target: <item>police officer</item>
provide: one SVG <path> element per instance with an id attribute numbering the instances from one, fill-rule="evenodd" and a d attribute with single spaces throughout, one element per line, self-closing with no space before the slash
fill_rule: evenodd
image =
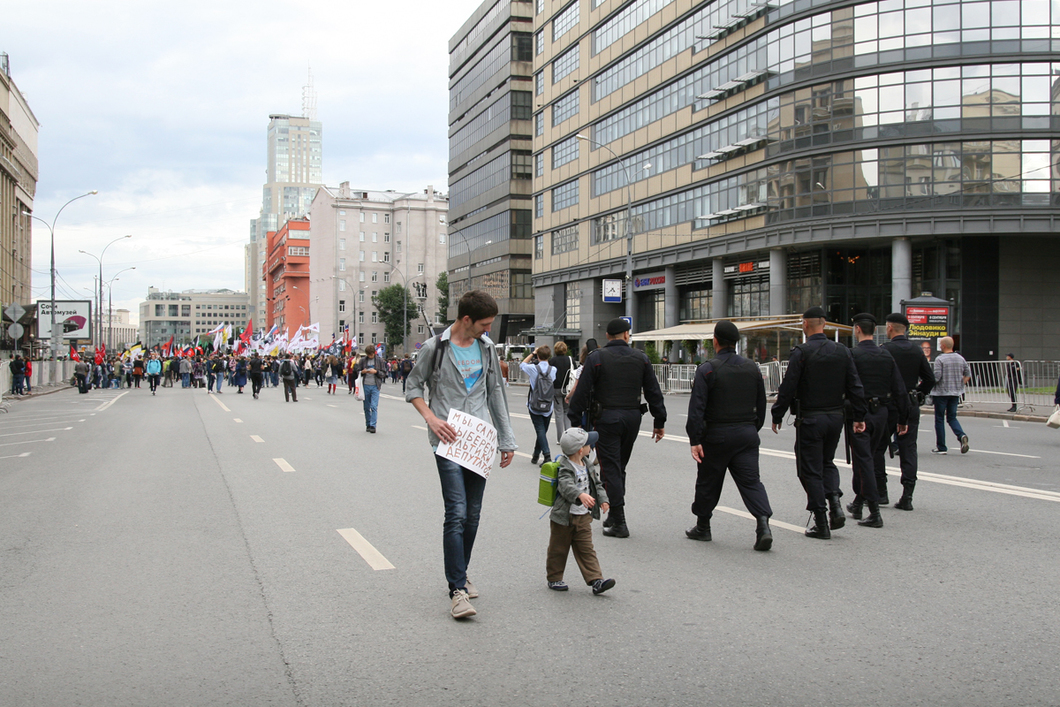
<path id="1" fill-rule="evenodd" d="M 912 511 L 913 507 L 911 501 L 917 478 L 918 461 L 917 438 L 920 419 L 920 406 L 935 384 L 935 379 L 931 365 L 918 342 L 910 341 L 906 334 L 909 324 L 908 319 L 900 313 L 892 313 L 886 316 L 886 334 L 889 341 L 881 345 L 895 360 L 910 402 L 907 434 L 897 437 L 903 493 L 895 508 Z M 886 487 L 886 474 L 877 470 L 877 482 L 882 503 L 888 503 Z"/>
<path id="2" fill-rule="evenodd" d="M 776 401 L 772 408 L 772 430 L 777 433 L 790 406 L 795 413 L 796 438 L 795 449 L 798 474 L 807 495 L 807 509 L 813 513 L 805 533 L 809 537 L 827 539 L 831 537 L 830 530 L 844 527 L 845 517 L 840 500 L 839 475 L 833 459 L 844 425 L 844 399 L 852 406 L 854 434 L 864 432 L 866 406 L 863 390 L 849 349 L 839 343 L 828 340 L 824 333 L 826 315 L 822 308 L 815 306 L 804 312 L 802 326 L 806 341 L 791 350 L 786 374 L 779 388 Z"/>
<path id="3" fill-rule="evenodd" d="M 716 357 L 698 367 L 689 403 L 686 429 L 691 445 L 691 455 L 699 465 L 692 511 L 697 517 L 697 524 L 685 532 L 690 539 L 711 541 L 710 519 L 720 497 L 726 470 L 730 472 L 748 510 L 757 520 L 755 550 L 764 551 L 771 549 L 772 537 L 768 522 L 772 514 L 767 495 L 759 474 L 759 434 L 766 417 L 766 398 L 763 378 L 757 364 L 737 354 L 735 348 L 740 335 L 737 326 L 729 321 L 719 321 L 714 328 L 713 343 Z"/>
<path id="4" fill-rule="evenodd" d="M 854 316 L 854 333 L 858 343 L 851 351 L 864 391 L 867 406 L 865 431 L 854 435 L 851 441 L 852 455 L 854 501 L 846 507 L 860 526 L 883 528 L 883 522 L 880 513 L 876 478 L 879 474 L 886 474 L 884 454 L 894 428 L 888 424 L 892 405 L 897 415 L 899 436 L 906 435 L 908 416 L 908 395 L 895 361 L 887 351 L 877 346 L 873 339 L 877 322 L 873 315 L 864 313 Z M 868 505 L 869 516 L 862 521 L 863 505 Z"/>
<path id="5" fill-rule="evenodd" d="M 629 346 L 630 326 L 626 320 L 617 317 L 609 322 L 606 329 L 608 344 L 589 355 L 571 400 L 568 415 L 572 426 L 581 427 L 581 413 L 588 411 L 594 428 L 600 436 L 596 449 L 601 469 L 601 477 L 610 501 L 610 510 L 603 532 L 607 536 L 624 538 L 629 536 L 624 509 L 626 469 L 640 426 L 643 413 L 649 408 L 654 420 L 652 438 L 657 442 L 663 438 L 666 419 L 664 400 L 652 366 L 644 353 Z M 647 407 L 641 404 L 641 390 L 647 400 Z M 590 399 L 594 401 L 594 410 L 589 410 Z"/>

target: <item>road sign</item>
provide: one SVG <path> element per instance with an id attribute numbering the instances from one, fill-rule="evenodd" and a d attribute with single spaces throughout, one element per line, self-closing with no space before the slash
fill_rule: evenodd
<path id="1" fill-rule="evenodd" d="M 13 339 L 17 340 L 23 335 L 24 331 L 24 327 L 16 322 L 10 325 L 7 330 L 9 336 Z"/>
<path id="2" fill-rule="evenodd" d="M 13 303 L 4 310 L 4 314 L 13 322 L 18 322 L 25 313 L 26 311 L 19 303 Z"/>
<path id="3" fill-rule="evenodd" d="M 632 323 L 633 325 L 632 317 L 624 316 L 620 317 L 620 318 L 628 323 L 630 327 L 631 332 L 632 330 Z"/>

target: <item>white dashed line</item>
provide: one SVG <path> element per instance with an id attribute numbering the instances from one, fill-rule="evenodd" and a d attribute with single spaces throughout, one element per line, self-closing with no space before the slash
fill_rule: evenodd
<path id="1" fill-rule="evenodd" d="M 45 439 L 37 440 L 33 440 L 17 442 L 4 443 L 0 443 L 0 447 L 11 446 L 41 442 L 50 442 L 55 441 L 55 437 Z"/>
<path id="2" fill-rule="evenodd" d="M 282 471 L 287 472 L 294 472 L 295 470 L 287 461 L 281 458 L 274 458 L 273 460 L 279 467 Z"/>
<path id="3" fill-rule="evenodd" d="M 383 570 L 394 569 L 394 565 L 389 562 L 383 555 L 356 530 L 352 528 L 336 530 L 358 553 L 368 564 L 374 570 Z"/>
<path id="4" fill-rule="evenodd" d="M 19 454 L 4 456 L 0 456 L 0 459 L 21 458 L 30 456 L 31 452 L 27 452 Z"/>
<path id="5" fill-rule="evenodd" d="M 22 432 L 10 433 L 4 434 L 0 434 L 0 437 L 5 437 L 39 433 L 43 433 L 55 431 L 68 431 L 74 429 L 71 427 L 67 427 L 63 428 L 56 428 L 40 430 L 33 430 Z"/>
<path id="6" fill-rule="evenodd" d="M 243 421 L 242 420 L 238 418 L 234 418 L 233 421 L 236 423 L 243 423 Z"/>
<path id="7" fill-rule="evenodd" d="M 219 405 L 223 411 L 227 412 L 231 412 L 230 409 L 225 406 L 216 395 L 209 395 L 209 397 L 215 401 Z"/>
<path id="8" fill-rule="evenodd" d="M 256 435 L 250 435 L 251 438 L 254 442 L 259 443 L 263 443 L 264 441 L 260 436 Z"/>

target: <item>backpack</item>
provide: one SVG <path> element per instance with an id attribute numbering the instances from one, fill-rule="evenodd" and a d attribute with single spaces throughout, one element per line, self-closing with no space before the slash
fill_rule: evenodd
<path id="1" fill-rule="evenodd" d="M 556 497 L 558 482 L 558 476 L 559 462 L 545 462 L 540 468 L 539 485 L 539 494 L 538 503 L 550 507 L 554 505 Z"/>
<path id="2" fill-rule="evenodd" d="M 575 367 L 574 364 L 573 357 L 568 356 L 569 361 L 570 361 L 565 373 L 559 389 L 561 394 L 565 397 L 570 391 L 570 386 L 572 378 L 572 374 Z"/>
<path id="3" fill-rule="evenodd" d="M 413 368 L 412 360 L 408 359 L 404 359 L 401 365 L 402 371 L 406 373 L 411 372 Z"/>
<path id="4" fill-rule="evenodd" d="M 289 360 L 286 359 L 281 363 L 279 371 L 283 377 L 288 377 L 292 375 L 292 370 L 291 365 Z"/>
<path id="5" fill-rule="evenodd" d="M 537 379 L 528 396 L 528 406 L 531 412 L 543 415 L 548 414 L 551 410 L 554 402 L 555 394 L 555 386 L 550 373 L 553 367 L 549 364 L 549 369 L 541 373 L 539 365 Z"/>

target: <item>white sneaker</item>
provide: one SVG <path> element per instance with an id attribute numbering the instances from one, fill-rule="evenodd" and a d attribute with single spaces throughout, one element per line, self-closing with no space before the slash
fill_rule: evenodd
<path id="1" fill-rule="evenodd" d="M 469 579 L 465 578 L 465 586 L 467 593 L 469 599 L 475 599 L 479 597 L 479 594 L 476 587 L 472 583 Z"/>
<path id="2" fill-rule="evenodd" d="M 469 600 L 468 594 L 465 590 L 457 589 L 452 596 L 452 603 L 451 614 L 454 619 L 460 619 L 473 616 L 478 613 L 471 604 Z"/>

